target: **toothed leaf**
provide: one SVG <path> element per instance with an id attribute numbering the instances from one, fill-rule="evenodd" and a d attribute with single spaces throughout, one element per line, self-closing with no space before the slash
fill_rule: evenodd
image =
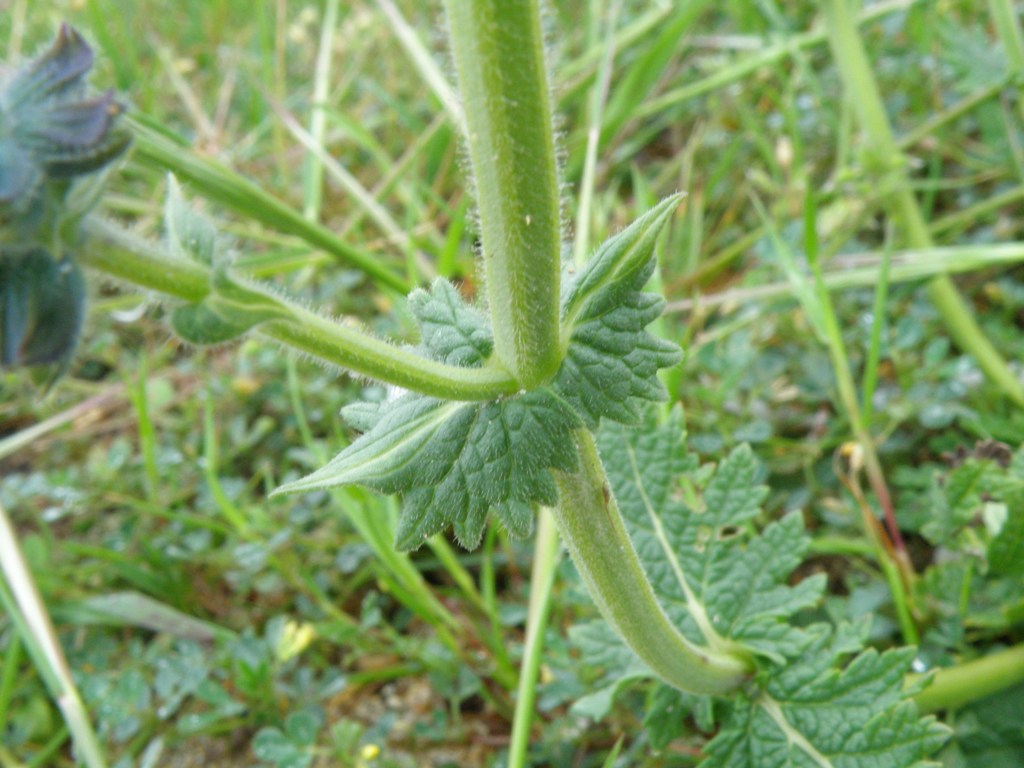
<path id="1" fill-rule="evenodd" d="M 704 749 L 707 759 L 702 768 L 733 768 L 740 765 L 761 768 L 921 768 L 935 764 L 926 760 L 948 739 L 948 729 L 930 717 L 920 717 L 914 704 L 906 699 L 903 684 L 915 651 L 912 647 L 879 653 L 874 649 L 863 651 L 847 662 L 847 658 L 864 640 L 841 626 L 835 633 L 818 624 L 809 631 L 810 640 L 798 659 L 783 667 L 773 668 L 754 697 L 742 695 L 734 702 L 717 735 Z"/>
<path id="2" fill-rule="evenodd" d="M 679 200 L 673 196 L 603 245 L 581 274 L 567 281 L 562 302 L 563 323 L 571 330 L 567 357 L 552 386 L 490 403 L 443 403 L 418 395 L 407 395 L 390 404 L 357 406 L 344 412 L 364 434 L 321 470 L 280 490 L 295 492 L 358 482 L 382 492 L 402 494 L 402 513 L 396 533 L 399 547 L 416 548 L 429 536 L 451 526 L 460 542 L 472 547 L 480 540 L 488 513 L 494 513 L 510 531 L 523 536 L 531 530 L 534 506 L 557 502 L 552 470 L 571 470 L 576 462 L 572 430 L 584 424 L 594 427 L 602 417 L 629 423 L 638 422 L 641 403 L 667 397 L 656 372 L 680 359 L 678 347 L 649 335 L 644 328 L 661 314 L 662 299 L 640 291 L 652 272 L 656 236 Z M 409 296 L 410 309 L 420 325 L 422 354 L 447 364 L 471 367 L 485 365 L 493 350 L 493 337 L 484 314 L 467 305 L 455 287 L 439 279 L 426 290 L 417 290 Z"/>
<path id="3" fill-rule="evenodd" d="M 783 621 L 791 615 L 818 602 L 825 586 L 822 577 L 810 577 L 791 587 L 786 582 L 808 547 L 800 517 L 794 514 L 768 526 L 758 535 L 752 535 L 748 524 L 758 516 L 767 490 L 757 482 L 759 467 L 749 447 L 740 447 L 723 460 L 704 488 L 686 484 L 687 493 L 678 493 L 680 478 L 695 471 L 697 462 L 686 453 L 681 413 L 676 409 L 666 424 L 658 426 L 649 421 L 643 430 L 628 430 L 612 424 L 602 430 L 599 445 L 622 515 L 658 597 L 670 618 L 693 642 L 708 642 L 699 627 L 708 623 L 720 637 L 739 642 L 765 656 L 780 661 L 800 651 L 802 631 Z"/>
<path id="4" fill-rule="evenodd" d="M 654 248 L 659 232 L 678 203 L 678 196 L 665 200 L 620 233 L 606 241 L 577 276 L 566 275 L 566 286 L 562 300 L 563 323 L 572 328 L 565 358 L 556 378 L 556 387 L 562 396 L 592 429 L 604 418 L 628 425 L 639 424 L 643 402 L 667 400 L 668 394 L 657 375 L 658 370 L 677 364 L 682 359 L 678 345 L 653 336 L 644 329 L 662 313 L 665 301 L 655 294 L 643 293 L 642 289 L 654 270 Z"/>
<path id="5" fill-rule="evenodd" d="M 428 356 L 445 363 L 460 366 L 478 366 L 483 364 L 491 354 L 493 347 L 493 338 L 484 315 L 465 303 L 454 286 L 441 278 L 433 282 L 429 291 L 417 290 L 410 294 L 408 299 L 410 307 L 419 324 L 422 345 Z"/>
<path id="6" fill-rule="evenodd" d="M 929 765 L 925 761 L 947 738 L 947 730 L 930 718 L 920 718 L 903 683 L 915 650 L 905 649 L 880 654 L 864 648 L 869 622 L 834 629 L 822 624 L 796 626 L 792 617 L 819 601 L 824 585 L 820 576 L 789 583 L 808 545 L 799 514 L 791 514 L 756 531 L 766 490 L 758 484 L 759 466 L 748 447 L 737 448 L 709 474 L 685 451 L 682 418 L 677 409 L 663 426 L 650 421 L 640 431 L 607 424 L 600 434 L 600 449 L 620 511 L 655 591 L 670 620 L 695 643 L 711 647 L 743 646 L 757 654 L 759 670 L 752 683 L 715 708 L 721 715 L 716 736 L 705 746 L 703 768 L 745 767 L 768 768 L 900 768 Z M 693 712 L 707 730 L 714 724 L 708 703 L 661 689 L 649 703 L 646 720 L 654 741 L 661 745 L 681 731 L 683 719 Z M 602 654 L 623 671 L 632 668 L 624 646 L 606 651 Z"/>
<path id="7" fill-rule="evenodd" d="M 403 493 L 403 502 L 396 543 L 402 549 L 417 548 L 430 536 L 451 526 L 461 544 L 470 548 L 479 542 L 489 512 L 493 512 L 511 532 L 522 537 L 530 531 L 534 504 L 554 504 L 557 495 L 550 469 L 571 470 L 576 462 L 571 432 L 579 421 L 549 390 L 538 390 L 518 397 L 487 403 L 447 403 L 410 393 L 380 408 L 377 423 L 325 467 L 307 477 L 283 487 L 278 492 L 303 491 L 359 482 L 383 493 Z"/>

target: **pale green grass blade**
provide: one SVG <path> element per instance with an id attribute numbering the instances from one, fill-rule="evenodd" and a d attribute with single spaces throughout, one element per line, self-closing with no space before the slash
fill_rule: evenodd
<path id="1" fill-rule="evenodd" d="M 301 213 L 264 190 L 247 178 L 214 160 L 196 155 L 185 145 L 174 140 L 134 119 L 128 119 L 135 137 L 134 157 L 145 165 L 172 172 L 178 177 L 191 183 L 196 191 L 217 203 L 279 231 L 299 237 L 311 245 L 324 250 L 346 263 L 364 272 L 384 286 L 403 292 L 410 290 L 407 282 L 381 263 L 379 258 L 356 248 L 339 238 L 326 228 L 305 219 Z"/>
<path id="2" fill-rule="evenodd" d="M 605 39 L 605 55 L 602 61 L 598 79 L 591 93 L 590 114 L 575 225 L 575 236 L 573 246 L 573 260 L 577 268 L 583 267 L 589 248 L 589 237 L 591 226 L 591 207 L 594 194 L 595 171 L 598 151 L 603 135 L 601 127 L 604 122 L 615 52 L 614 41 L 614 29 L 622 3 L 616 2 L 610 10 L 607 25 L 608 29 Z"/>
<path id="3" fill-rule="evenodd" d="M 14 433 L 0 440 L 0 460 L 12 455 L 36 440 L 51 432 L 61 428 L 86 415 L 102 408 L 112 403 L 121 397 L 124 391 L 124 386 L 115 386 L 78 404 L 56 414 L 43 421 Z"/>
<path id="4" fill-rule="evenodd" d="M 719 69 L 711 75 L 667 92 L 638 106 L 635 115 L 638 119 L 648 117 L 661 113 L 669 108 L 708 92 L 714 91 L 741 80 L 762 68 L 792 55 L 798 50 L 827 43 L 827 32 L 821 28 L 795 35 L 785 40 L 770 45 L 759 52 L 744 57 L 730 65 Z M 876 2 L 858 16 L 858 22 L 864 24 L 890 14 L 905 11 L 923 0 L 893 0 L 889 2 Z"/>
<path id="5" fill-rule="evenodd" d="M 323 151 L 326 122 L 326 114 L 325 107 L 328 95 L 334 37 L 338 14 L 338 0 L 327 0 L 321 31 L 318 54 L 315 69 L 309 134 L 313 143 Z M 311 152 L 304 158 L 303 177 L 303 215 L 311 221 L 319 221 L 323 194 L 323 165 L 316 153 Z"/>
<path id="6" fill-rule="evenodd" d="M 642 52 L 626 71 L 618 76 L 616 85 L 610 94 L 602 123 L 601 140 L 602 146 L 610 143 L 628 121 L 636 116 L 642 103 L 663 76 L 668 64 L 681 50 L 681 42 L 690 28 L 707 7 L 711 4 L 709 0 L 694 0 L 677 6 L 675 16 L 661 25 L 656 38 L 643 46 Z"/>
<path id="7" fill-rule="evenodd" d="M 531 573 L 531 586 L 527 620 L 527 632 L 520 671 L 508 764 L 509 768 L 522 768 L 527 765 L 528 748 L 536 694 L 536 684 L 543 652 L 543 639 L 550 611 L 554 576 L 561 557 L 560 541 L 554 517 L 549 509 L 543 508 L 540 512 Z"/>
<path id="8" fill-rule="evenodd" d="M 3 575 L 3 582 L 0 586 L 0 603 L 12 621 L 48 690 L 61 711 L 74 741 L 77 758 L 88 768 L 107 768 L 100 744 L 81 699 L 50 619 L 17 541 L 15 532 L 4 509 L 0 505 L 0 571 Z"/>
<path id="9" fill-rule="evenodd" d="M 998 245 L 970 245 L 899 251 L 892 255 L 889 279 L 890 283 L 908 282 L 927 279 L 935 276 L 972 272 L 980 269 L 1012 266 L 1024 262 L 1024 242 Z M 824 285 L 831 291 L 875 286 L 880 278 L 885 255 L 867 251 L 861 254 L 845 255 L 833 259 L 823 273 Z M 747 288 L 733 289 L 692 299 L 686 299 L 669 302 L 666 312 L 683 312 L 692 310 L 697 306 L 714 307 L 771 300 L 792 295 L 792 283 L 778 282 Z"/>
<path id="10" fill-rule="evenodd" d="M 888 295 L 891 267 L 891 232 L 887 232 L 886 246 L 882 253 L 872 312 L 872 325 L 870 342 L 864 368 L 862 387 L 862 411 L 865 424 L 870 426 L 873 414 L 873 400 L 878 380 L 878 371 L 881 355 L 882 335 L 885 324 L 885 309 Z"/>
<path id="11" fill-rule="evenodd" d="M 433 265 L 422 256 L 405 230 L 359 181 L 347 170 L 327 153 L 321 144 L 302 127 L 295 118 L 279 105 L 272 105 L 286 128 L 306 149 L 319 163 L 329 176 L 337 182 L 367 214 L 370 218 L 382 231 L 389 241 L 408 255 L 415 255 L 420 272 L 429 278 L 435 276 Z"/>
<path id="12" fill-rule="evenodd" d="M 391 0 L 377 0 L 377 5 L 387 18 L 393 31 L 400 42 L 423 81 L 439 100 L 450 119 L 461 135 L 466 136 L 465 116 L 456 93 L 428 50 L 424 47 L 417 34 L 407 23 L 399 10 Z"/>
<path id="13" fill-rule="evenodd" d="M 7 61 L 13 62 L 20 59 L 22 52 L 22 46 L 24 38 L 27 6 L 27 0 L 15 0 L 10 11 L 10 30 L 6 55 Z"/>
<path id="14" fill-rule="evenodd" d="M 589 47 L 584 53 L 560 66 L 554 74 L 558 85 L 555 89 L 556 97 L 563 102 L 574 95 L 576 91 L 585 86 L 600 68 L 606 54 L 603 39 L 596 44 Z M 628 48 L 662 23 L 673 11 L 673 5 L 666 3 L 652 8 L 640 14 L 616 31 L 613 44 L 617 51 Z"/>

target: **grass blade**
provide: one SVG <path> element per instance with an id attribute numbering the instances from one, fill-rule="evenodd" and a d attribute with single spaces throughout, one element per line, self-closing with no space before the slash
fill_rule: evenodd
<path id="1" fill-rule="evenodd" d="M 50 619 L 17 541 L 13 527 L 4 509 L 0 505 L 0 569 L 4 578 L 0 585 L 0 603 L 11 618 L 43 681 L 62 713 L 73 738 L 78 759 L 88 768 L 107 768 L 99 742 L 77 689 Z"/>
<path id="2" fill-rule="evenodd" d="M 206 197 L 230 209 L 256 220 L 273 229 L 299 237 L 315 247 L 323 249 L 340 260 L 364 272 L 383 286 L 406 293 L 411 288 L 404 279 L 382 264 L 378 257 L 354 248 L 327 229 L 306 219 L 302 214 L 240 174 L 214 160 L 191 153 L 184 142 L 175 141 L 137 119 L 126 120 L 133 130 L 135 141 L 134 157 L 145 165 L 173 172 L 177 176 L 188 181 Z"/>

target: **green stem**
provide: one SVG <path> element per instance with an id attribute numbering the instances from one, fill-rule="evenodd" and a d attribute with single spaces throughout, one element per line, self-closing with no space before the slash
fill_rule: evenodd
<path id="1" fill-rule="evenodd" d="M 878 87 L 861 39 L 854 14 L 850 10 L 848 0 L 824 0 L 823 4 L 831 47 L 845 88 L 869 143 L 868 152 L 874 170 L 883 176 L 888 189 L 887 197 L 902 227 L 910 248 L 921 249 L 931 248 L 933 244 L 925 219 L 910 187 L 905 171 L 906 161 L 895 140 Z M 954 341 L 974 358 L 988 378 L 1018 405 L 1024 405 L 1024 388 L 981 330 L 969 306 L 963 299 L 948 276 L 939 274 L 928 283 L 927 292 Z"/>
<path id="2" fill-rule="evenodd" d="M 919 709 L 924 713 L 956 708 L 1017 685 L 1024 682 L 1024 646 L 1016 646 L 1009 649 L 993 653 L 985 657 L 955 666 L 937 670 L 930 685 L 914 697 Z M 911 682 L 921 679 L 919 674 L 910 677 Z"/>
<path id="3" fill-rule="evenodd" d="M 576 432 L 579 467 L 575 472 L 556 474 L 560 502 L 554 513 L 562 536 L 578 570 L 603 616 L 641 660 L 663 681 L 681 690 L 704 695 L 723 695 L 741 686 L 754 671 L 751 660 L 736 653 L 715 652 L 692 643 L 672 625 L 655 596 L 624 525 L 591 434 L 583 430 Z"/>
<path id="4" fill-rule="evenodd" d="M 277 297 L 278 301 L 289 309 L 292 320 L 264 323 L 257 332 L 296 350 L 362 375 L 427 395 L 455 400 L 488 400 L 514 392 L 520 387 L 507 372 L 496 366 L 472 368 L 442 364 L 327 319 L 292 301 Z M 201 301 L 210 291 L 211 280 L 208 270 L 200 264 L 179 259 L 101 219 L 91 218 L 86 222 L 87 233 L 104 242 L 103 246 L 84 249 L 79 258 L 81 263 L 115 278 L 191 302 Z"/>
<path id="5" fill-rule="evenodd" d="M 366 273 L 381 284 L 403 292 L 411 288 L 403 279 L 387 268 L 379 258 L 354 248 L 326 228 L 305 218 L 303 214 L 267 192 L 248 178 L 213 160 L 196 154 L 186 145 L 171 139 L 135 119 L 125 118 L 134 135 L 133 158 L 144 164 L 174 173 L 177 177 L 188 181 L 206 197 L 280 232 L 296 236 Z"/>
<path id="6" fill-rule="evenodd" d="M 560 366 L 562 353 L 559 345 L 560 213 L 550 101 L 537 0 L 446 0 L 451 44 L 466 118 L 470 159 L 475 178 L 488 300 L 494 330 L 496 355 L 522 386 L 529 390 L 549 380 Z"/>
<path id="7" fill-rule="evenodd" d="M 547 625 L 552 598 L 552 588 L 560 554 L 560 543 L 554 519 L 549 509 L 540 509 L 538 531 L 535 543 L 524 655 L 521 663 L 509 755 L 508 768 L 522 768 L 526 765 L 536 693 L 536 685 L 542 657 L 544 633 Z"/>

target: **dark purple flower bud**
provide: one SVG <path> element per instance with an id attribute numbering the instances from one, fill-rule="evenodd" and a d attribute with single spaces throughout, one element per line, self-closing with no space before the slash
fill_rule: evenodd
<path id="1" fill-rule="evenodd" d="M 86 78 L 93 64 L 93 54 L 81 35 L 64 24 L 49 49 L 21 69 L 0 78 L 0 210 L 23 212 L 37 201 L 41 187 L 49 179 L 65 179 L 97 170 L 122 153 L 129 143 L 128 133 L 115 127 L 116 120 L 122 109 L 111 93 L 88 95 Z"/>
<path id="2" fill-rule="evenodd" d="M 41 247 L 0 250 L 0 368 L 22 366 L 50 366 L 58 376 L 68 365 L 76 347 L 83 323 L 86 303 L 86 286 L 82 275 L 76 264 L 69 258 L 58 259 Z"/>

